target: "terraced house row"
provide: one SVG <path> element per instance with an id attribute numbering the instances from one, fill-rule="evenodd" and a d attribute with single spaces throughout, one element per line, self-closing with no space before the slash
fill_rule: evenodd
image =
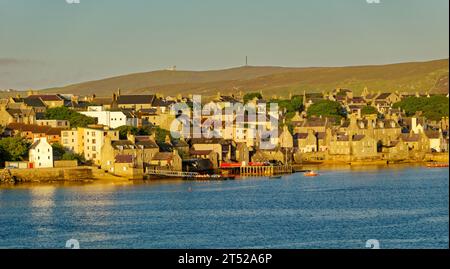
<path id="1" fill-rule="evenodd" d="M 119 90 L 108 97 L 65 95 L 55 94 L 43 95 L 31 93 L 25 97 L 12 97 L 0 100 L 0 123 L 3 137 L 19 136 L 33 143 L 44 138 L 50 144 L 61 144 L 67 152 L 81 155 L 90 164 L 110 173 L 138 179 L 146 169 L 165 169 L 179 171 L 210 170 L 219 169 L 222 163 L 269 162 L 279 164 L 314 162 L 361 162 L 383 161 L 387 162 L 422 161 L 430 154 L 448 151 L 448 117 L 432 121 L 418 113 L 408 117 L 405 112 L 392 106 L 410 94 L 371 92 L 365 90 L 361 96 L 355 96 L 349 89 L 336 89 L 329 92 L 309 94 L 305 92 L 297 96 L 302 98 L 302 109 L 292 112 L 282 108 L 274 113 L 266 113 L 262 117 L 250 118 L 246 113 L 242 122 L 237 122 L 237 111 L 230 112 L 225 108 L 244 103 L 242 95 L 218 95 L 204 101 L 203 106 L 211 106 L 222 114 L 201 115 L 201 123 L 216 122 L 221 127 L 214 138 L 192 137 L 193 127 L 188 133 L 182 128 L 178 129 L 180 137 L 171 137 L 169 133 L 172 123 L 177 120 L 178 112 L 172 109 L 173 104 L 183 103 L 192 108 L 192 96 L 124 95 Z M 53 119 L 46 118 L 46 111 L 56 107 L 63 107 L 96 120 L 96 124 L 73 128 L 69 120 Z M 339 119 L 318 115 L 309 115 L 309 108 L 324 100 L 338 102 L 347 115 Z M 260 96 L 246 101 L 247 109 L 253 109 L 258 116 L 258 104 L 270 102 Z M 277 130 L 277 137 L 264 138 L 260 128 L 267 130 Z M 135 128 L 133 134 L 130 130 L 125 138 L 119 134 L 123 126 Z M 371 114 L 362 114 L 362 108 L 372 106 L 376 112 Z M 262 148 L 260 143 L 269 141 L 271 148 Z M 135 133 L 145 129 L 152 131 L 145 134 Z M 33 161 L 36 155 L 33 151 Z"/>

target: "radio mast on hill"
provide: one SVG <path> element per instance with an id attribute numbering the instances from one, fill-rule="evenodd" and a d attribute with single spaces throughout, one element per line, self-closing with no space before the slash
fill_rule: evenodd
<path id="1" fill-rule="evenodd" d="M 248 66 L 248 57 L 246 55 L 245 62 L 245 66 Z"/>

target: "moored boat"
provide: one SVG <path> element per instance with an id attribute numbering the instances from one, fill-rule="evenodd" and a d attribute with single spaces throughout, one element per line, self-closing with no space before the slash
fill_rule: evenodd
<path id="1" fill-rule="evenodd" d="M 305 177 L 314 177 L 319 176 L 319 174 L 311 170 L 312 171 L 309 171 L 305 173 L 304 174 Z"/>

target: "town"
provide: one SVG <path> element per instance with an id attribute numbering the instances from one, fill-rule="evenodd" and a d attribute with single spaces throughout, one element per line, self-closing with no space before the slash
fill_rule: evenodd
<path id="1" fill-rule="evenodd" d="M 193 96 L 135 95 L 122 94 L 119 89 L 109 97 L 79 96 L 72 94 L 41 94 L 31 90 L 20 95 L 0 100 L 0 118 L 1 134 L 0 147 L 1 165 L 5 168 L 0 177 L 3 182 L 44 168 L 49 176 L 51 169 L 58 169 L 58 173 L 88 168 L 104 175 L 128 179 L 141 179 L 151 176 L 169 176 L 180 177 L 217 175 L 270 176 L 279 173 L 291 172 L 303 164 L 384 164 L 433 161 L 438 162 L 448 162 L 449 129 L 448 108 L 448 94 L 430 94 L 370 91 L 366 88 L 360 95 L 353 94 L 353 90 L 338 88 L 328 92 L 302 93 L 290 93 L 288 97 L 264 96 L 262 92 L 242 93 L 212 96 L 202 101 L 201 105 L 216 113 L 202 113 L 196 125 L 191 121 L 176 130 L 174 122 L 180 119 L 180 111 L 173 109 L 181 104 L 190 109 L 194 103 Z M 211 131 L 212 125 L 221 127 L 212 138 L 193 133 L 196 127 L 203 131 Z M 242 113 L 243 117 L 238 117 L 239 111 L 226 109 L 238 105 L 246 109 Z M 278 110 L 266 112 L 264 108 L 270 104 L 276 104 Z M 264 137 L 264 131 L 276 131 L 274 137 Z M 262 143 L 269 143 L 273 147 L 263 147 Z M 250 117 L 249 111 L 258 117 Z"/>

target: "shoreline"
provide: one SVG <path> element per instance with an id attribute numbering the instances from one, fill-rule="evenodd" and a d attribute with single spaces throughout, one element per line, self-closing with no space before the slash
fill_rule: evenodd
<path id="1" fill-rule="evenodd" d="M 21 181 L 13 183 L 0 182 L 0 189 L 6 189 L 22 187 L 28 188 L 44 186 L 58 186 L 63 187 L 68 186 L 120 186 L 159 183 L 176 183 L 187 181 L 182 178 L 162 178 L 140 179 L 129 179 L 97 171 L 98 169 L 94 167 L 78 167 L 82 169 L 89 169 L 93 171 L 92 178 L 60 180 L 35 180 Z M 293 166 L 296 168 L 311 169 L 319 171 L 322 170 L 328 171 L 333 170 L 337 171 L 344 170 L 356 171 L 367 170 L 366 171 L 384 169 L 402 169 L 422 167 L 424 169 L 437 169 L 435 168 L 428 168 L 426 165 L 427 162 L 407 162 L 391 164 L 384 164 L 369 162 L 354 164 L 340 162 L 326 163 L 311 163 L 297 165 Z M 242 176 L 237 178 L 237 180 L 242 180 L 254 178 L 260 178 L 265 176 L 252 176 L 246 177 Z M 211 180 L 197 180 L 200 182 L 209 181 Z M 300 174 L 300 172 L 293 172 L 292 174 Z"/>

